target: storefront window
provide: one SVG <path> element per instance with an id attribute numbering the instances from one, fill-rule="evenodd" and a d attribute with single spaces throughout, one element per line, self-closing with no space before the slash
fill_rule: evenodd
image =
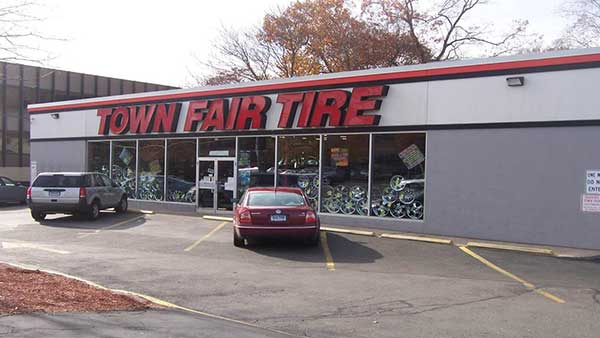
<path id="1" fill-rule="evenodd" d="M 199 144 L 198 151 L 199 157 L 235 157 L 235 138 L 199 138 Z"/>
<path id="2" fill-rule="evenodd" d="M 135 198 L 135 183 L 136 161 L 136 141 L 113 141 L 112 176 L 113 180 L 123 188 L 129 197 Z"/>
<path id="3" fill-rule="evenodd" d="M 143 140 L 139 142 L 138 165 L 137 193 L 136 198 L 143 200 L 163 200 L 164 192 L 164 183 L 165 145 L 164 140 Z"/>
<path id="4" fill-rule="evenodd" d="M 323 140 L 322 169 L 321 178 L 322 187 L 321 198 L 321 212 L 346 214 L 351 215 L 368 215 L 368 180 L 369 158 L 369 135 L 324 135 Z"/>
<path id="5" fill-rule="evenodd" d="M 93 172 L 98 172 L 109 176 L 110 160 L 110 142 L 88 142 L 88 171 Z"/>
<path id="6" fill-rule="evenodd" d="M 381 217 L 407 218 L 418 220 L 423 219 L 424 209 L 425 142 L 425 133 L 407 133 L 405 134 L 387 134 L 373 135 L 372 185 L 371 192 L 371 215 Z"/>
<path id="7" fill-rule="evenodd" d="M 275 137 L 245 137 L 238 139 L 238 196 L 242 196 L 247 188 L 259 186 L 263 187 L 268 186 L 274 186 L 275 145 Z"/>
<path id="8" fill-rule="evenodd" d="M 196 195 L 195 192 L 196 162 L 196 139 L 181 139 L 179 140 L 167 140 L 167 201 L 189 203 L 194 203 Z"/>
<path id="9" fill-rule="evenodd" d="M 310 135 L 312 136 L 280 136 L 278 142 L 278 186 L 297 187 L 302 188 L 310 200 L 314 208 L 318 205 L 319 174 L 319 136 Z"/>

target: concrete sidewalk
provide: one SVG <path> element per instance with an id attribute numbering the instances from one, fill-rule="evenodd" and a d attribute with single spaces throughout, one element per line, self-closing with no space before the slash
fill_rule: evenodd
<path id="1" fill-rule="evenodd" d="M 375 228 L 363 227 L 345 227 L 322 225 L 322 230 L 341 233 L 402 240 L 410 240 L 458 246 L 480 247 L 504 250 L 534 253 L 553 256 L 559 258 L 589 260 L 600 260 L 600 250 L 585 249 L 565 247 L 542 245 L 523 243 L 505 242 L 472 238 L 458 237 L 417 233 L 387 231 Z"/>
<path id="2" fill-rule="evenodd" d="M 600 250 L 574 248 L 523 243 L 506 242 L 482 239 L 439 235 L 432 235 L 421 233 L 401 232 L 386 230 L 376 227 L 368 227 L 340 226 L 336 225 L 322 224 L 321 229 L 323 231 L 382 238 L 417 241 L 449 245 L 490 248 L 494 249 L 525 252 L 537 254 L 550 255 L 558 258 L 592 260 L 600 260 Z M 232 217 L 226 216 L 205 215 L 201 217 L 209 220 L 222 221 L 232 221 Z"/>
<path id="3" fill-rule="evenodd" d="M 242 338 L 287 338 L 296 336 L 281 334 L 271 331 L 188 313 L 183 311 L 166 309 L 168 310 L 153 310 L 134 312 L 99 312 L 77 313 L 60 313 L 56 314 L 38 313 L 0 317 L 0 335 L 17 338 L 44 337 L 78 338 L 85 337 L 118 337 L 122 338 L 135 337 L 201 337 Z"/>

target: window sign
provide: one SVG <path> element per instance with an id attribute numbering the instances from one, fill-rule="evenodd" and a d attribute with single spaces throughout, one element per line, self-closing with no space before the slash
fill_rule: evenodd
<path id="1" fill-rule="evenodd" d="M 586 175 L 586 194 L 600 194 L 600 170 L 587 170 Z"/>
<path id="2" fill-rule="evenodd" d="M 398 155 L 402 160 L 408 169 L 411 169 L 415 167 L 425 161 L 424 155 L 415 144 L 412 144 L 399 153 Z"/>
<path id="3" fill-rule="evenodd" d="M 582 211 L 585 212 L 596 212 L 596 213 L 600 212 L 600 194 L 586 194 L 582 195 Z"/>
<path id="4" fill-rule="evenodd" d="M 209 152 L 209 156 L 229 156 L 229 150 L 210 150 Z"/>
<path id="5" fill-rule="evenodd" d="M 133 157 L 133 155 L 125 148 L 124 147 L 119 156 L 119 157 L 125 165 L 128 165 Z"/>
<path id="6" fill-rule="evenodd" d="M 348 161 L 349 155 L 348 148 L 341 148 L 337 147 L 339 148 L 331 148 L 331 158 L 336 167 L 347 167 L 348 165 L 349 159 Z"/>

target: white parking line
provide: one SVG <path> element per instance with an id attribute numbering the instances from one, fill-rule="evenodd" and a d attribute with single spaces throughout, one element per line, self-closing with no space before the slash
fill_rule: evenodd
<path id="1" fill-rule="evenodd" d="M 65 250 L 61 250 L 49 248 L 43 245 L 35 244 L 36 243 L 22 242 L 1 242 L 1 245 L 3 249 L 14 249 L 25 248 L 39 250 L 53 253 L 62 254 L 70 254 L 71 252 Z"/>

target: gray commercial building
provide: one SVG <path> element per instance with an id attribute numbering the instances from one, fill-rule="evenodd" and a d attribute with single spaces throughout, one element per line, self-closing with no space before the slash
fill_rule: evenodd
<path id="1" fill-rule="evenodd" d="M 0 176 L 6 176 L 18 181 L 29 181 L 30 144 L 29 146 L 30 128 L 29 115 L 27 111 L 27 105 L 31 104 L 71 100 L 104 96 L 165 90 L 175 88 L 168 86 L 113 78 L 34 66 L 4 62 L 0 63 Z"/>
<path id="2" fill-rule="evenodd" d="M 600 55 L 600 48 L 496 58 L 450 62 L 303 77 L 233 85 L 114 96 L 30 105 L 32 173 L 62 170 L 93 170 L 107 173 L 128 191 L 132 205 L 147 209 L 229 214 L 233 202 L 250 186 L 293 186 L 302 187 L 325 223 L 465 237 L 600 249 Z"/>

